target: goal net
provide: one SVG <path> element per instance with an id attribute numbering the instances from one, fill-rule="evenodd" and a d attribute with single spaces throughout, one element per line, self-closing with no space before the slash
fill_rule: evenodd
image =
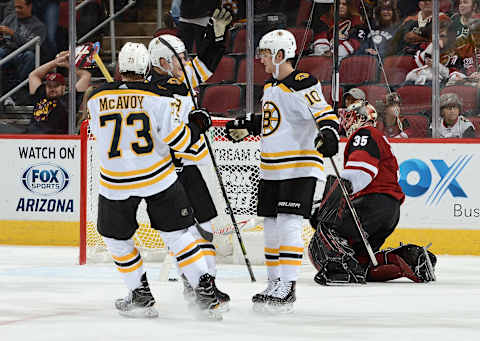
<path id="1" fill-rule="evenodd" d="M 212 127 L 207 134 L 212 146 L 225 189 L 244 242 L 250 262 L 254 264 L 264 264 L 262 219 L 256 217 L 257 193 L 257 186 L 260 174 L 259 164 L 260 156 L 259 148 L 260 144 L 259 137 L 249 137 L 239 143 L 233 143 L 226 138 L 224 130 L 225 123 L 229 120 L 221 119 L 214 119 Z M 80 263 L 106 261 L 112 260 L 101 237 L 97 231 L 97 214 L 100 164 L 96 154 L 95 141 L 88 128 L 88 123 L 84 122 L 81 129 L 82 141 L 82 150 L 81 213 Z M 200 168 L 217 208 L 218 216 L 213 220 L 214 234 L 214 241 L 217 251 L 217 261 L 221 263 L 232 263 L 243 262 L 243 257 L 240 250 L 233 226 L 214 168 L 211 164 Z M 144 258 L 151 261 L 162 261 L 167 253 L 165 246 L 157 230 L 151 228 L 144 201 L 142 201 L 137 213 L 137 219 L 140 227 L 135 233 L 134 238 L 136 245 L 141 251 Z M 313 230 L 305 219 L 302 234 L 306 249 Z"/>

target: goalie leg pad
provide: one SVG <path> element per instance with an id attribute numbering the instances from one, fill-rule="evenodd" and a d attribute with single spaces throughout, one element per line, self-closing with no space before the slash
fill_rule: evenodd
<path id="1" fill-rule="evenodd" d="M 388 249 L 377 252 L 376 256 L 379 266 L 370 268 L 367 274 L 367 281 L 382 282 L 404 277 L 408 278 L 414 282 L 419 283 L 427 282 L 435 280 L 434 268 L 436 264 L 436 256 L 422 247 L 412 244 L 407 244 L 394 249 Z M 428 261 L 426 256 L 428 254 Z"/>
<path id="2" fill-rule="evenodd" d="M 350 247 L 347 241 L 336 234 L 334 230 L 328 228 L 321 223 L 318 226 L 316 231 L 309 244 L 308 252 L 311 262 L 318 271 L 314 278 L 315 282 L 324 285 L 339 283 L 365 283 L 365 276 L 366 270 L 354 257 L 354 252 Z"/>

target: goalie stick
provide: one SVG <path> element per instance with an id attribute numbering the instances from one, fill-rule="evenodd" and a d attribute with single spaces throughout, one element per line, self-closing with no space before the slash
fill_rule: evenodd
<path id="1" fill-rule="evenodd" d="M 367 238 L 367 235 L 362 226 L 356 211 L 351 201 L 348 193 L 342 181 L 337 167 L 332 157 L 329 157 L 343 195 L 346 201 L 362 240 L 371 261 L 374 266 L 378 266 L 378 262 L 370 245 Z M 333 109 L 336 116 L 338 113 L 338 100 L 339 102 L 338 93 L 339 80 L 338 59 L 338 47 L 339 41 L 338 30 L 339 6 L 339 0 L 334 0 L 334 67 L 334 75 L 332 78 L 332 90 L 335 89 L 333 99 L 334 103 L 334 107 Z M 308 30 L 311 23 L 311 20 L 315 6 L 315 2 L 314 0 L 306 29 Z M 318 132 L 322 137 L 322 133 L 316 122 L 315 118 L 309 107 L 307 107 L 310 112 L 315 125 L 318 130 Z M 304 47 L 303 43 L 299 55 L 299 59 L 303 51 Z"/>
<path id="2" fill-rule="evenodd" d="M 239 231 L 238 225 L 234 216 L 232 208 L 226 192 L 220 172 L 209 140 L 205 134 L 205 140 L 215 171 L 227 208 L 227 210 L 232 221 L 238 241 L 240 245 L 244 259 L 246 265 L 252 282 L 256 281 L 250 262 L 247 256 L 245 247 Z M 158 38 L 161 42 L 170 49 L 180 63 L 179 63 L 185 76 L 185 80 L 189 91 L 192 97 L 195 109 L 199 108 L 193 89 L 191 85 L 184 66 L 178 54 L 175 50 L 167 41 L 160 37 Z"/>

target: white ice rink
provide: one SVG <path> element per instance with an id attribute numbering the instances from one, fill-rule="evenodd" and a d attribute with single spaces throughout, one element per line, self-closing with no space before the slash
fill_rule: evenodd
<path id="1" fill-rule="evenodd" d="M 249 341 L 258 340 L 379 340 L 383 341 L 400 340 L 444 340 L 467 341 L 480 340 L 480 257 L 439 256 L 437 270 L 438 282 L 427 284 L 416 284 L 406 281 L 346 287 L 320 287 L 313 282 L 314 270 L 309 265 L 302 268 L 297 290 L 297 301 L 293 315 L 269 316 L 256 314 L 251 311 L 250 297 L 264 288 L 265 274 L 263 267 L 254 267 L 258 282 L 251 284 L 245 266 L 220 265 L 218 271 L 218 285 L 232 296 L 231 311 L 224 315 L 223 322 L 199 322 L 190 317 L 183 299 L 181 282 L 158 282 L 160 264 L 147 264 L 151 288 L 156 298 L 160 317 L 152 320 L 138 320 L 122 318 L 113 308 L 113 299 L 126 295 L 126 289 L 112 264 L 76 265 L 77 249 L 70 248 L 15 247 L 1 246 L 0 254 L 0 341 L 61 341 L 178 340 L 226 341 L 237 340 Z"/>

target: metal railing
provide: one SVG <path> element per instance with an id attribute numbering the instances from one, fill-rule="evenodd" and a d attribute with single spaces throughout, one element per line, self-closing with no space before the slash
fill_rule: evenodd
<path id="1" fill-rule="evenodd" d="M 40 64 L 40 44 L 41 40 L 40 36 L 36 36 L 31 40 L 12 52 L 4 58 L 0 60 L 0 68 L 6 63 L 24 51 L 28 49 L 33 45 L 35 45 L 35 68 L 38 68 Z M 9 91 L 5 94 L 0 97 L 0 104 L 7 98 L 15 93 L 21 88 L 27 84 L 28 84 L 28 76 L 26 79 Z"/>
<path id="2" fill-rule="evenodd" d="M 83 36 L 76 42 L 79 44 L 85 42 L 87 39 L 106 25 L 110 23 L 110 27 L 111 51 L 111 56 L 112 64 L 114 64 L 116 60 L 116 54 L 115 49 L 116 51 L 115 36 L 115 29 L 114 20 L 128 9 L 136 4 L 136 0 L 131 0 L 121 9 L 118 12 L 114 13 L 114 1 L 110 0 L 109 3 L 110 16 L 99 24 L 94 28 Z M 79 7 L 83 7 L 84 4 L 91 0 L 86 0 L 79 5 L 74 9 L 78 10 Z"/>

